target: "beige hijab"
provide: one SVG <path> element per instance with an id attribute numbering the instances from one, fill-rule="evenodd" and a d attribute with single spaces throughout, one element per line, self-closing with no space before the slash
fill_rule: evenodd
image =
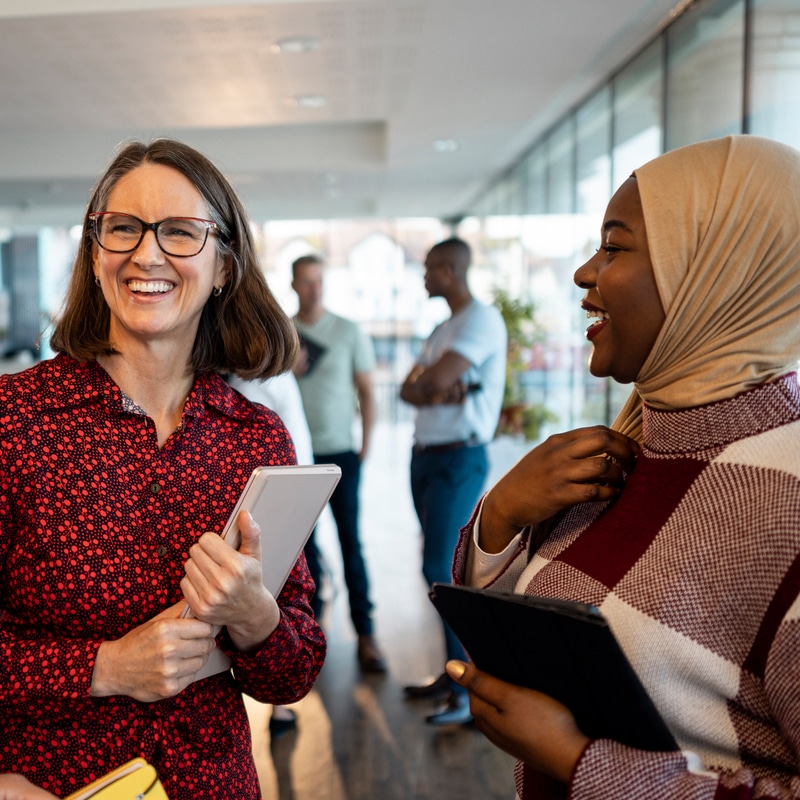
<path id="1" fill-rule="evenodd" d="M 697 406 L 729 398 L 795 369 L 800 355 L 800 152 L 788 146 L 755 136 L 733 136 L 686 146 L 668 153 L 635 170 L 642 201 L 651 259 L 666 319 L 652 350 L 637 377 L 634 390 L 612 427 L 641 440 L 641 401 L 656 409 L 677 409 Z"/>

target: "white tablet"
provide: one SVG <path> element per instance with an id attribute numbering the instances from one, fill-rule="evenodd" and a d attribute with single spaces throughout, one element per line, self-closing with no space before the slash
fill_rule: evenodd
<path id="1" fill-rule="evenodd" d="M 246 509 L 261 528 L 262 560 L 262 579 L 264 585 L 276 599 L 341 477 L 340 467 L 328 464 L 257 467 L 251 475 L 220 536 L 237 550 L 240 543 L 240 532 L 236 522 L 239 512 Z M 206 677 L 228 669 L 231 661 L 217 648 L 195 678 Z M 184 616 L 190 615 L 188 605 Z"/>
<path id="2" fill-rule="evenodd" d="M 238 550 L 240 543 L 240 534 L 236 520 L 241 510 L 247 510 L 261 529 L 262 553 L 262 578 L 264 586 L 277 597 L 336 486 L 341 476 L 341 469 L 335 465 L 315 465 L 257 467 L 251 475 L 221 534 L 224 541 Z"/>

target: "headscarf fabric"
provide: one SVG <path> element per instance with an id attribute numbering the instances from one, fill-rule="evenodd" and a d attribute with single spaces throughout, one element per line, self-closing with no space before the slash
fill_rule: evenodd
<path id="1" fill-rule="evenodd" d="M 760 137 L 742 135 L 701 142 L 670 151 L 634 171 L 643 207 L 651 261 L 666 320 L 635 382 L 636 387 L 612 427 L 641 440 L 641 401 L 656 409 L 680 409 L 721 401 L 794 370 L 800 357 L 800 152 L 788 146 Z"/>

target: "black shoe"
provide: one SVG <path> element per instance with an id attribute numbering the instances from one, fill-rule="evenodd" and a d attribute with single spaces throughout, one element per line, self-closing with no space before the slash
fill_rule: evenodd
<path id="1" fill-rule="evenodd" d="M 284 736 L 290 732 L 296 729 L 297 725 L 296 715 L 289 709 L 284 709 L 284 712 L 288 712 L 292 716 L 285 718 L 278 718 L 273 714 L 270 719 L 268 725 L 272 741 L 276 740 Z"/>
<path id="2" fill-rule="evenodd" d="M 407 698 L 412 699 L 440 699 L 446 697 L 451 691 L 449 680 L 446 674 L 443 673 L 437 677 L 428 679 L 422 683 L 409 685 L 405 686 L 403 690 Z"/>
<path id="3" fill-rule="evenodd" d="M 359 664 L 362 670 L 366 672 L 379 673 L 383 673 L 387 671 L 387 665 L 385 659 L 372 635 L 363 634 L 358 636 L 357 656 Z"/>
<path id="4" fill-rule="evenodd" d="M 462 693 L 457 693 L 453 692 L 449 696 L 445 704 L 425 718 L 426 723 L 437 726 L 443 726 L 462 725 L 467 724 L 473 721 L 473 717 L 470 710 L 468 694 Z"/>

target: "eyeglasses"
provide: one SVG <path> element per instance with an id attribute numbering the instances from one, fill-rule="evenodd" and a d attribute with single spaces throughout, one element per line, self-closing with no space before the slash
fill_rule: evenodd
<path id="1" fill-rule="evenodd" d="M 110 252 L 123 253 L 131 252 L 138 248 L 148 230 L 153 230 L 159 248 L 167 255 L 175 257 L 190 257 L 199 254 L 205 246 L 210 231 L 219 232 L 218 225 L 213 221 L 191 217 L 170 217 L 158 222 L 148 223 L 132 215 L 114 212 L 94 212 L 89 214 L 94 237 L 100 247 Z"/>

